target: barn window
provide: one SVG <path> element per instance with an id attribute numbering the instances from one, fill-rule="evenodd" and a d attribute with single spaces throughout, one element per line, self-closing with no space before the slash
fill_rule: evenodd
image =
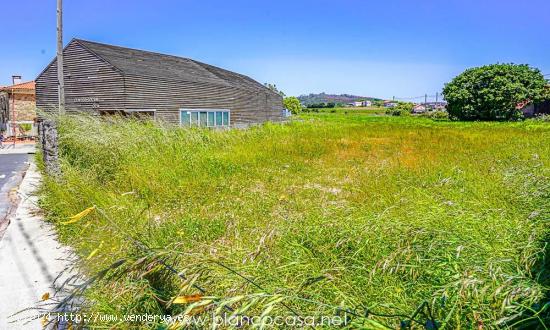
<path id="1" fill-rule="evenodd" d="M 224 126 L 228 126 L 229 124 L 229 112 L 222 112 L 223 116 L 223 124 Z"/>
<path id="2" fill-rule="evenodd" d="M 198 126 L 199 122 L 199 112 L 191 112 L 191 126 Z"/>
<path id="3" fill-rule="evenodd" d="M 205 127 L 207 126 L 207 112 L 200 112 L 200 126 Z"/>
<path id="4" fill-rule="evenodd" d="M 180 122 L 181 126 L 189 126 L 212 127 L 228 127 L 230 124 L 230 111 L 223 109 L 180 109 Z"/>
<path id="5" fill-rule="evenodd" d="M 215 124 L 215 113 L 213 112 L 208 112 L 208 126 L 214 126 Z"/>

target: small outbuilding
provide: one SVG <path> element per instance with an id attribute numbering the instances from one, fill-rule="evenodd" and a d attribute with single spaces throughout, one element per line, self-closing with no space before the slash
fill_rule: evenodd
<path id="1" fill-rule="evenodd" d="M 74 38 L 63 50 L 64 62 L 65 100 L 67 113 L 83 111 L 98 114 L 115 114 L 148 116 L 161 120 L 186 126 L 223 127 L 243 127 L 268 121 L 278 122 L 284 120 L 284 108 L 281 96 L 250 77 L 186 58 L 104 44 Z M 58 102 L 57 62 L 55 58 L 36 79 L 36 88 L 37 108 L 47 112 L 57 109 Z"/>
<path id="2" fill-rule="evenodd" d="M 24 138 L 31 138 L 37 135 L 36 119 L 35 92 L 35 85 L 34 81 L 23 82 L 20 76 L 12 76 L 12 85 L 3 87 L 0 87 L 0 133 L 7 137 Z"/>

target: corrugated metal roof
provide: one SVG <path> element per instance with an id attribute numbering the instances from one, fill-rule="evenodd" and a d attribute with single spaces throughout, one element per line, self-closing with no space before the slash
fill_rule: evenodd
<path id="1" fill-rule="evenodd" d="M 244 89 L 255 90 L 265 92 L 270 90 L 250 77 L 186 58 L 146 51 L 104 44 L 78 39 L 73 40 L 101 58 L 123 73 L 128 75 L 151 76 L 174 80 L 215 83 Z"/>

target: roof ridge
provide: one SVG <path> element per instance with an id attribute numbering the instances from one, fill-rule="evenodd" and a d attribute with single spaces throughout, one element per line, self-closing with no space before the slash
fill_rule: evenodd
<path id="1" fill-rule="evenodd" d="M 270 90 L 254 79 L 249 76 L 199 61 L 190 58 L 174 55 L 133 48 L 119 46 L 76 38 L 71 41 L 78 44 L 125 76 L 136 74 L 156 75 L 162 77 L 186 81 L 207 82 L 241 89 L 267 92 Z"/>
<path id="2" fill-rule="evenodd" d="M 173 58 L 179 60 L 184 60 L 190 63 L 196 67 L 202 68 L 204 69 L 201 65 L 194 60 L 189 58 L 168 54 L 150 51 L 141 49 L 126 47 L 115 45 L 86 40 L 77 38 L 72 39 L 76 41 L 80 44 L 95 55 L 104 60 L 122 73 L 124 73 L 124 70 L 116 66 L 103 56 L 102 56 L 85 45 L 87 43 L 101 46 L 105 46 L 117 49 L 124 50 L 129 50 L 134 51 L 141 52 L 153 55 Z M 213 75 L 218 79 L 221 78 L 209 71 L 209 73 Z"/>
<path id="3" fill-rule="evenodd" d="M 0 88 L 1 90 L 10 89 L 14 89 L 18 88 L 25 89 L 33 89 L 34 86 L 31 86 L 20 88 L 24 85 L 34 84 L 36 82 L 33 80 L 29 81 L 28 81 L 16 84 L 5 86 L 1 86 Z"/>
<path id="4" fill-rule="evenodd" d="M 195 61 L 194 60 L 189 58 L 175 55 L 171 54 L 168 54 L 157 52 L 141 49 L 138 48 L 126 47 L 115 45 L 86 40 L 77 38 L 74 38 L 74 40 L 81 42 L 94 44 L 102 46 L 106 46 L 116 48 L 127 50 L 132 50 L 156 55 L 173 57 L 179 59 L 183 59 L 191 61 Z"/>
<path id="5" fill-rule="evenodd" d="M 31 80 L 27 81 L 11 85 L 6 86 L 4 87 L 12 86 L 16 86 L 30 83 L 34 82 L 34 80 Z"/>
<path id="6" fill-rule="evenodd" d="M 204 65 L 225 71 L 229 73 L 235 74 L 240 76 L 249 78 L 248 76 L 232 71 L 210 64 L 199 61 L 186 57 L 171 54 L 167 54 L 163 53 L 140 49 L 138 48 L 126 47 L 115 45 L 86 40 L 84 39 L 74 38 L 74 40 L 81 42 L 94 44 L 102 46 L 106 46 L 120 49 L 131 50 L 147 53 L 155 55 L 172 57 L 178 59 L 184 59 L 199 65 L 202 67 Z"/>
<path id="7" fill-rule="evenodd" d="M 100 59 L 104 61 L 108 64 L 110 65 L 118 71 L 123 75 L 125 75 L 124 74 L 123 70 L 112 63 L 103 56 L 102 56 L 88 47 L 84 44 L 82 43 L 94 43 L 94 42 L 87 41 L 82 39 L 74 38 L 67 45 L 65 48 L 67 47 L 74 41 Z M 98 44 L 103 45 L 105 44 L 96 43 L 94 44 Z"/>

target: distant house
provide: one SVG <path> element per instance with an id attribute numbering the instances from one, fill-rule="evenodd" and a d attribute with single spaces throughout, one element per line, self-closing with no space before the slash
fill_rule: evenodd
<path id="1" fill-rule="evenodd" d="M 426 106 L 421 104 L 418 104 L 414 106 L 412 112 L 415 113 L 423 113 L 427 111 Z"/>
<path id="2" fill-rule="evenodd" d="M 517 104 L 515 109 L 522 110 L 524 117 L 532 117 L 542 115 L 550 115 L 550 100 L 546 100 L 542 102 L 535 104 L 530 99 L 524 101 Z M 550 91 L 550 83 L 546 87 L 547 91 Z"/>
<path id="3" fill-rule="evenodd" d="M 393 101 L 384 101 L 384 107 L 388 108 L 392 108 L 397 106 L 397 102 Z"/>
<path id="4" fill-rule="evenodd" d="M 536 104 L 535 104 L 529 100 L 519 103 L 515 108 L 522 111 L 524 116 L 530 118 L 528 117 L 532 117 L 545 114 L 550 114 L 550 102 L 549 100 Z"/>
<path id="5" fill-rule="evenodd" d="M 355 102 L 350 102 L 346 104 L 347 106 L 354 107 L 359 107 L 363 106 L 363 103 L 360 101 L 353 101 Z"/>
<path id="6" fill-rule="evenodd" d="M 32 81 L 22 82 L 21 76 L 12 76 L 12 85 L 0 88 L 0 129 L 7 137 L 18 136 L 34 136 L 37 134 L 35 123 L 37 115 L 35 101 L 35 83 Z"/>
<path id="7" fill-rule="evenodd" d="M 538 104 L 535 104 L 534 109 L 535 116 L 536 115 L 544 115 L 542 114 L 550 115 L 550 100 L 547 100 Z"/>
<path id="8" fill-rule="evenodd" d="M 117 114 L 132 116 L 147 116 L 164 121 L 185 126 L 221 127 L 242 127 L 267 121 L 281 121 L 285 119 L 282 97 L 262 84 L 246 76 L 190 59 L 76 39 L 72 39 L 63 51 L 64 59 L 66 113 L 83 112 L 102 115 Z M 58 102 L 57 73 L 57 63 L 55 58 L 36 79 L 37 108 L 47 111 L 56 109 Z"/>
<path id="9" fill-rule="evenodd" d="M 353 102 L 347 103 L 348 106 L 355 107 L 362 107 L 371 106 L 372 104 L 372 102 L 370 101 L 355 101 Z"/>
<path id="10" fill-rule="evenodd" d="M 428 111 L 429 110 L 445 110 L 446 108 L 447 103 L 444 101 L 439 101 L 435 102 L 430 102 L 424 103 L 424 104 Z"/>

